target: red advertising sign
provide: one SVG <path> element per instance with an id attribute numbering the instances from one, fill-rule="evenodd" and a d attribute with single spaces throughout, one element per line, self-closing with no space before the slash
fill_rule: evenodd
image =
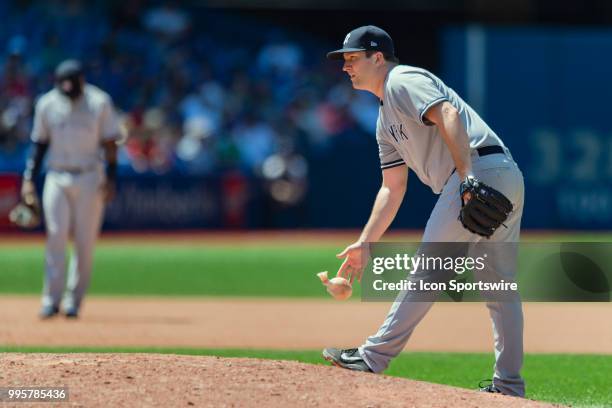
<path id="1" fill-rule="evenodd" d="M 9 214 L 12 208 L 19 202 L 20 176 L 16 174 L 4 173 L 0 173 L 0 230 L 14 229 L 9 220 Z"/>

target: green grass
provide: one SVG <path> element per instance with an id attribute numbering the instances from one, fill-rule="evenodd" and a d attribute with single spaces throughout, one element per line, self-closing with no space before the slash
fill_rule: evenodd
<path id="1" fill-rule="evenodd" d="M 523 373 L 527 384 L 527 398 L 582 407 L 591 406 L 612 406 L 612 388 L 610 384 L 610 373 L 612 373 L 612 356 L 563 354 L 526 354 Z M 393 361 L 386 374 L 471 389 L 475 388 L 480 380 L 490 377 L 493 363 L 493 355 L 480 353 L 403 353 Z M 316 364 L 327 364 L 321 359 L 319 351 L 279 351 L 257 350 L 215 349 L 149 348 L 111 348 L 69 347 L 0 347 L 1 352 L 46 352 L 59 353 L 82 352 L 134 352 L 195 355 L 212 355 L 224 357 L 250 357 L 272 359 L 294 360 Z"/>
<path id="2" fill-rule="evenodd" d="M 96 248 L 94 270 L 90 293 L 100 295 L 220 296 L 251 297 L 329 297 L 315 275 L 322 270 L 328 270 L 333 276 L 341 263 L 334 255 L 342 249 L 342 244 L 323 243 L 319 245 L 275 244 L 264 242 L 260 245 L 245 245 L 218 243 L 210 245 L 201 242 L 169 238 L 173 244 L 167 245 L 160 242 L 101 242 Z M 42 287 L 44 248 L 43 243 L 23 245 L 11 244 L 0 244 L 0 293 L 23 294 L 39 294 Z M 525 241 L 537 239 L 541 241 L 603 241 L 612 238 L 609 234 L 582 234 L 578 235 L 560 234 L 541 238 L 525 236 Z M 360 286 L 356 284 L 353 299 L 358 299 L 361 293 Z M 535 279 L 543 273 L 518 275 L 530 279 Z M 524 261 L 531 259 L 530 255 L 524 255 L 520 258 Z"/>
<path id="3" fill-rule="evenodd" d="M 208 247 L 187 242 L 183 245 L 166 247 L 159 244 L 131 244 L 127 245 L 101 244 L 96 251 L 94 272 L 89 293 L 103 295 L 159 295 L 297 297 L 328 297 L 316 275 L 317 271 L 328 270 L 333 275 L 341 263 L 334 256 L 340 248 L 333 246 L 282 247 L 258 246 L 237 247 L 233 245 Z M 39 294 L 42 287 L 44 252 L 43 246 L 0 246 L 0 293 L 29 294 Z"/>

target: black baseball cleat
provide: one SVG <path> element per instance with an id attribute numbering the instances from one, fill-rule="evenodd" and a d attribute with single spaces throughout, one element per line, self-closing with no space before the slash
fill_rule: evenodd
<path id="1" fill-rule="evenodd" d="M 39 318 L 44 320 L 47 319 L 51 318 L 58 314 L 59 310 L 60 309 L 56 306 L 46 306 L 42 307 L 39 313 Z"/>
<path id="2" fill-rule="evenodd" d="M 357 348 L 346 349 L 327 348 L 323 350 L 322 355 L 324 359 L 339 367 L 351 370 L 365 372 L 373 372 L 361 356 Z"/>
<path id="3" fill-rule="evenodd" d="M 79 312 L 77 308 L 66 308 L 68 309 L 64 310 L 64 315 L 65 317 L 70 319 L 74 319 L 78 318 L 78 314 Z"/>
<path id="4" fill-rule="evenodd" d="M 501 391 L 494 386 L 492 380 L 488 379 L 489 380 L 483 380 L 479 382 L 479 391 L 483 392 L 494 393 L 500 393 L 501 395 Z M 485 383 L 490 382 L 489 385 Z"/>

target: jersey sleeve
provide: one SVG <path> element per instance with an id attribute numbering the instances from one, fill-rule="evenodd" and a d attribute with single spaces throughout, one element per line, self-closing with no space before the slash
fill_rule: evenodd
<path id="1" fill-rule="evenodd" d="M 43 98 L 40 98 L 37 102 L 35 106 L 34 116 L 32 129 L 31 134 L 31 141 L 35 143 L 48 143 L 50 140 L 50 133 L 49 128 L 46 117 L 45 108 L 45 104 Z"/>
<path id="2" fill-rule="evenodd" d="M 379 157 L 382 171 L 383 170 L 406 164 L 400 155 L 395 146 L 391 143 L 384 137 L 383 132 L 379 127 L 377 130 L 377 135 L 376 139 L 378 144 L 379 152 Z"/>
<path id="3" fill-rule="evenodd" d="M 106 98 L 103 104 L 100 121 L 101 120 L 100 132 L 101 140 L 104 141 L 115 140 L 119 139 L 121 134 L 119 120 L 117 113 L 115 111 L 114 107 L 110 98 Z"/>
<path id="4" fill-rule="evenodd" d="M 392 87 L 391 92 L 392 103 L 399 107 L 405 114 L 424 125 L 430 126 L 434 124 L 424 116 L 431 107 L 448 99 L 441 88 L 437 85 L 433 78 L 422 73 L 412 72 L 408 72 L 399 75 Z"/>

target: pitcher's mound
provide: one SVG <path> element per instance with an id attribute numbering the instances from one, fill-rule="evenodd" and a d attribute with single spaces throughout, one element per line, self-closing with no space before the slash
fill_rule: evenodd
<path id="1" fill-rule="evenodd" d="M 68 387 L 68 405 L 93 407 L 176 406 L 281 407 L 338 407 L 342 406 L 371 407 L 542 407 L 550 405 L 527 400 L 483 393 L 446 386 L 373 374 L 359 373 L 328 366 L 318 366 L 290 361 L 149 354 L 38 354 L 6 353 L 0 361 L 0 384 L 5 387 Z"/>

